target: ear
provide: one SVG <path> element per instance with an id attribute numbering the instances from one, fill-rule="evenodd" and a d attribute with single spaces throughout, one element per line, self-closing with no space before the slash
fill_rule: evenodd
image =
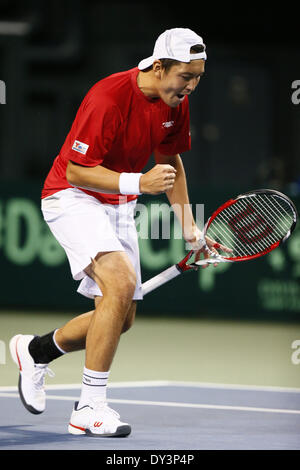
<path id="1" fill-rule="evenodd" d="M 159 59 L 155 59 L 153 63 L 152 69 L 156 77 L 160 79 L 161 78 L 162 70 L 162 64 L 160 60 Z"/>

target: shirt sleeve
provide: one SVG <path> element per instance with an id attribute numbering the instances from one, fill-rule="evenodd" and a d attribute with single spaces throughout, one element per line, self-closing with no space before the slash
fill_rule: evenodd
<path id="1" fill-rule="evenodd" d="M 164 139 L 157 148 L 159 152 L 165 155 L 174 155 L 178 153 L 182 153 L 187 151 L 191 149 L 190 119 L 189 112 L 189 106 L 188 97 L 186 96 L 184 101 L 176 108 L 172 109 L 172 117 L 170 119 L 174 121 L 174 126 L 170 127 L 170 131 Z"/>
<path id="2" fill-rule="evenodd" d="M 109 152 L 115 139 L 121 123 L 120 115 L 118 107 L 114 104 L 104 99 L 95 101 L 89 100 L 82 103 L 72 127 L 69 138 L 66 143 L 67 147 L 65 156 L 67 159 L 84 166 L 96 166 L 102 163 Z"/>

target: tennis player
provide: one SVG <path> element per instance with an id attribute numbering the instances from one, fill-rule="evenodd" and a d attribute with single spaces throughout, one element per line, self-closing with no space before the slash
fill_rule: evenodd
<path id="1" fill-rule="evenodd" d="M 42 213 L 53 234 L 66 252 L 73 278 L 81 282 L 78 289 L 81 294 L 94 300 L 94 309 L 75 318 L 62 327 L 43 336 L 15 335 L 10 342 L 11 355 L 19 368 L 19 392 L 23 404 L 31 413 L 42 413 L 45 408 L 44 378 L 50 362 L 66 353 L 86 349 L 80 400 L 75 403 L 68 428 L 71 434 L 100 436 L 127 436 L 131 431 L 131 426 L 121 421 L 119 415 L 107 405 L 106 388 L 112 363 L 121 334 L 129 329 L 134 321 L 137 301 L 142 299 L 141 276 L 137 234 L 134 219 L 134 211 L 138 195 L 143 194 L 155 195 L 165 193 L 171 205 L 176 207 L 185 240 L 189 242 L 199 258 L 201 250 L 201 233 L 195 222 L 191 211 L 184 210 L 189 204 L 186 177 L 180 154 L 191 149 L 188 95 L 195 90 L 204 71 L 206 56 L 205 46 L 201 37 L 186 27 L 167 30 L 157 38 L 152 56 L 143 60 L 133 69 L 111 75 L 95 84 L 87 94 L 81 104 L 69 133 L 46 179 L 42 193 Z M 147 172 L 141 173 L 153 153 L 156 165 Z"/>

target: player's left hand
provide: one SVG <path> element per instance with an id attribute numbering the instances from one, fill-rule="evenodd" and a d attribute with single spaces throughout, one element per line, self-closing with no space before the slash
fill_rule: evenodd
<path id="1" fill-rule="evenodd" d="M 202 252 L 205 260 L 206 259 L 211 258 L 213 253 L 214 254 L 220 256 L 220 251 L 223 252 L 228 253 L 232 252 L 232 250 L 225 246 L 218 243 L 214 240 L 209 238 L 209 237 L 205 236 L 206 246 L 203 247 L 195 253 L 195 261 L 196 261 L 200 260 Z M 209 266 L 209 264 L 207 264 L 202 266 L 205 268 Z M 218 262 L 213 265 L 214 267 L 218 266 Z"/>
<path id="2" fill-rule="evenodd" d="M 214 240 L 206 236 L 204 238 L 203 232 L 200 231 L 198 227 L 194 227 L 193 232 L 193 237 L 190 235 L 185 237 L 185 239 L 189 244 L 191 249 L 195 251 L 195 262 L 200 260 L 203 253 L 204 259 L 212 258 L 212 253 L 216 255 L 220 255 L 219 251 L 223 252 L 228 253 L 232 252 L 232 250 L 225 246 L 218 243 Z M 201 267 L 205 268 L 209 266 L 209 264 L 206 264 Z M 214 266 L 216 267 L 219 263 L 215 263 Z"/>

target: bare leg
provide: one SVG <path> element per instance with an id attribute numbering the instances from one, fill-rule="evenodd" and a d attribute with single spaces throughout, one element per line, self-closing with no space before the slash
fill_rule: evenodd
<path id="1" fill-rule="evenodd" d="M 63 351 L 68 352 L 72 352 L 80 350 L 85 349 L 86 336 L 90 320 L 95 310 L 82 314 L 74 318 L 67 323 L 56 331 L 55 339 L 58 345 Z"/>
<path id="2" fill-rule="evenodd" d="M 86 341 L 86 337 L 90 322 L 95 310 L 90 311 L 80 315 L 71 320 L 62 327 L 57 330 L 56 334 L 55 339 L 58 345 L 66 352 L 72 352 L 85 349 Z M 122 333 L 128 331 L 134 322 L 136 310 L 136 301 L 132 301 L 132 303 L 130 307 L 124 324 L 122 329 Z M 95 308 L 101 301 L 102 297 L 95 297 Z"/>
<path id="3" fill-rule="evenodd" d="M 109 253 L 99 254 L 94 263 L 86 270 L 87 274 L 94 278 L 99 285 L 104 295 L 103 297 L 95 297 L 95 310 L 83 314 L 71 320 L 56 332 L 56 342 L 65 352 L 70 352 L 84 349 L 86 346 L 86 339 L 88 331 L 91 325 L 91 338 L 95 337 L 94 331 L 101 327 L 105 336 L 113 332 L 113 337 L 112 342 L 109 347 L 111 352 L 108 354 L 113 356 L 116 346 L 117 348 L 116 338 L 129 329 L 132 325 L 134 321 L 136 310 L 136 301 L 130 301 L 128 306 L 128 300 L 133 295 L 132 290 L 135 285 L 135 275 L 125 253 L 115 252 Z M 100 317 L 95 313 L 99 311 L 103 312 Z"/>
<path id="4" fill-rule="evenodd" d="M 111 252 L 107 253 L 100 253 L 96 258 L 91 266 L 91 276 L 99 286 L 103 294 L 102 300 L 97 305 L 91 318 L 86 337 L 86 354 L 85 367 L 95 371 L 108 371 L 110 369 L 129 310 L 132 303 L 132 298 L 135 290 L 136 278 L 134 270 L 126 253 L 122 252 Z"/>

